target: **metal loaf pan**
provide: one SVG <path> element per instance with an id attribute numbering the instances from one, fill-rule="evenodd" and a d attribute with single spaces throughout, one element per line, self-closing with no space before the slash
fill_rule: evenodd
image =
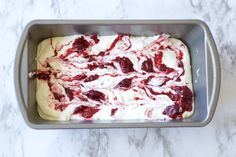
<path id="1" fill-rule="evenodd" d="M 199 20 L 36 20 L 31 22 L 26 26 L 20 39 L 16 53 L 14 74 L 15 80 L 15 88 L 18 101 L 24 119 L 29 126 L 36 129 L 76 128 L 111 128 L 134 127 L 181 127 L 186 126 L 191 127 L 204 126 L 210 122 L 214 114 L 219 95 L 220 87 L 220 69 L 219 58 L 216 46 L 208 26 L 203 22 Z M 79 33 L 89 34 L 92 33 L 97 33 L 103 35 L 118 33 L 127 33 L 127 34 L 147 36 L 159 33 L 168 33 L 175 37 L 180 39 L 186 43 L 190 51 L 191 59 L 193 84 L 195 96 L 195 111 L 192 117 L 181 120 L 172 120 L 168 121 L 160 120 L 112 120 L 106 121 L 102 120 L 84 121 L 67 121 L 63 122 L 59 121 L 48 121 L 40 118 L 37 112 L 36 96 L 36 80 L 27 78 L 30 71 L 36 70 L 36 63 L 35 59 L 38 45 L 42 40 L 51 37 L 77 34 Z"/>

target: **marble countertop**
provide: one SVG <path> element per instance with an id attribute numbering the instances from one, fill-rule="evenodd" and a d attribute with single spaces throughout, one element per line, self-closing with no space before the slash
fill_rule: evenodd
<path id="1" fill-rule="evenodd" d="M 92 157 L 99 156 L 103 157 L 118 156 L 167 156 L 165 157 L 173 156 L 180 157 L 190 155 L 193 157 L 204 156 L 210 157 L 223 156 L 236 156 L 236 92 L 234 91 L 236 88 L 236 41 L 235 37 L 236 33 L 236 1 L 230 0 L 167 0 L 163 1 L 149 0 L 142 1 L 134 0 L 125 1 L 123 0 L 101 0 L 97 1 L 87 0 L 71 0 L 70 2 L 55 0 L 44 0 L 40 1 L 32 0 L 0 0 L 0 43 L 1 47 L 0 54 L 0 103 L 0 157 L 11 157 L 15 156 L 19 157 L 66 156 Z M 36 19 L 194 19 L 203 19 L 209 26 L 216 41 L 220 55 L 221 63 L 222 79 L 221 92 L 215 116 L 210 124 L 202 128 L 179 128 L 135 129 L 98 129 L 90 130 L 86 129 L 82 130 L 33 130 L 26 125 L 19 110 L 14 91 L 13 74 L 13 67 L 16 47 L 23 29 L 26 24 L 31 20 Z"/>

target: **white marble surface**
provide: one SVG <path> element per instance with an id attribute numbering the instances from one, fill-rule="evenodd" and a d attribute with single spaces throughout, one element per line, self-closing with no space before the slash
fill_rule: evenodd
<path id="1" fill-rule="evenodd" d="M 236 156 L 236 92 L 234 91 L 236 88 L 236 41 L 235 37 L 236 33 L 236 1 L 232 0 L 167 0 L 163 1 L 153 0 L 147 0 L 143 1 L 133 0 L 126 1 L 122 0 L 101 0 L 97 1 L 87 0 L 73 0 L 69 1 L 49 0 L 0 0 L 0 85 L 1 89 L 0 94 L 0 157 L 11 157 L 16 156 L 20 157 L 67 156 L 92 157 L 99 156 L 103 157 L 118 156 L 172 156 L 181 157 L 186 155 L 195 157 L 202 156 L 212 157 L 219 156 Z M 217 109 L 213 120 L 208 126 L 201 128 L 180 128 L 158 129 L 113 129 L 83 130 L 34 130 L 29 128 L 25 123 L 20 113 L 14 92 L 13 75 L 13 66 L 16 47 L 21 33 L 24 27 L 30 20 L 37 19 L 190 19 L 195 18 L 204 20 L 209 25 L 217 44 L 221 58 L 222 68 L 222 82 L 221 93 Z"/>

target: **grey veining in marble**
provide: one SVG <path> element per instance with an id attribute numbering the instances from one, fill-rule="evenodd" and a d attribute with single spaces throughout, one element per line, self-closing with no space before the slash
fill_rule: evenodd
<path id="1" fill-rule="evenodd" d="M 69 1 L 51 0 L 0 0 L 0 85 L 1 89 L 0 94 L 0 157 L 33 157 L 52 156 L 93 157 L 97 156 L 101 157 L 120 156 L 147 156 L 151 157 L 158 156 L 173 157 L 191 156 L 195 157 L 202 156 L 213 157 L 236 156 L 236 90 L 236 41 L 235 37 L 236 33 L 236 1 L 232 0 L 167 0 L 163 1 L 153 0 L 131 0 L 127 1 L 123 0 L 101 0 L 97 1 L 87 0 L 73 0 Z M 37 19 L 194 19 L 192 18 L 202 19 L 209 25 L 217 44 L 219 50 L 222 67 L 222 80 L 221 93 L 217 109 L 214 117 L 212 121 L 208 126 L 201 128 L 179 128 L 157 129 L 110 129 L 78 130 L 33 130 L 26 126 L 21 116 L 15 96 L 13 80 L 13 67 L 16 47 L 21 33 L 24 27 L 30 20 Z"/>

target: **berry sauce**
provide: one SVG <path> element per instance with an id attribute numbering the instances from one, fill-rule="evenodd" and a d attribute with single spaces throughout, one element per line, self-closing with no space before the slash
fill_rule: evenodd
<path id="1" fill-rule="evenodd" d="M 116 88 L 120 88 L 123 89 L 121 88 L 125 89 L 129 89 L 131 86 L 132 82 L 132 78 L 126 78 L 124 79 L 118 83 L 115 87 Z"/>
<path id="2" fill-rule="evenodd" d="M 175 86 L 171 88 L 175 91 L 175 93 L 167 92 L 157 92 L 152 89 L 153 88 L 148 88 L 149 91 L 154 95 L 164 95 L 168 96 L 171 100 L 175 102 L 175 104 L 173 105 L 168 106 L 164 109 L 163 114 L 168 116 L 173 119 L 180 119 L 182 118 L 182 114 L 186 111 L 192 111 L 192 107 L 193 95 L 191 90 L 186 86 Z"/>
<path id="3" fill-rule="evenodd" d="M 111 116 L 114 116 L 116 112 L 118 109 L 119 108 L 114 108 L 116 109 L 112 109 L 111 112 Z"/>
<path id="4" fill-rule="evenodd" d="M 98 79 L 99 77 L 99 75 L 95 74 L 96 75 L 91 75 L 87 77 L 84 81 L 85 82 L 90 82 Z"/>
<path id="5" fill-rule="evenodd" d="M 70 101 L 74 98 L 73 90 L 69 89 L 70 88 L 65 88 L 65 90 L 66 94 Z"/>
<path id="6" fill-rule="evenodd" d="M 83 37 L 80 37 L 76 39 L 75 40 L 73 44 L 72 45 L 74 50 L 79 53 L 85 51 L 89 46 L 90 45 L 88 41 L 82 36 Z"/>
<path id="7" fill-rule="evenodd" d="M 98 112 L 100 110 L 96 107 L 91 107 L 82 105 L 80 106 L 75 108 L 74 112 L 72 113 L 74 114 L 78 114 L 87 119 L 92 118 L 92 116 Z"/>
<path id="8" fill-rule="evenodd" d="M 62 112 L 63 111 L 67 108 L 68 104 L 55 104 L 55 110 L 58 110 Z"/>
<path id="9" fill-rule="evenodd" d="M 95 44 L 99 43 L 100 39 L 99 41 L 98 36 L 99 35 L 95 34 L 90 37 L 94 40 Z"/>
<path id="10" fill-rule="evenodd" d="M 116 57 L 115 61 L 118 62 L 123 73 L 127 73 L 135 71 L 133 67 L 133 63 L 128 59 L 130 58 L 124 57 Z"/>
<path id="11" fill-rule="evenodd" d="M 154 72 L 153 67 L 153 63 L 151 59 L 149 57 L 147 60 L 143 62 L 141 68 L 143 71 L 150 72 Z"/>
<path id="12" fill-rule="evenodd" d="M 50 77 L 52 73 L 51 71 L 42 71 L 38 70 L 38 71 L 31 73 L 34 74 L 30 77 L 33 78 L 38 78 L 40 80 L 45 80 L 45 81 L 50 79 Z"/>
<path id="13" fill-rule="evenodd" d="M 123 37 L 124 35 L 123 34 L 119 34 L 112 43 L 109 48 L 104 51 L 102 51 L 97 55 L 102 56 L 104 56 L 109 54 L 110 53 L 106 54 L 106 53 L 112 50 L 116 45 Z"/>
<path id="14" fill-rule="evenodd" d="M 102 92 L 94 90 L 89 90 L 91 91 L 88 91 L 84 93 L 88 98 L 93 100 L 96 101 L 103 101 L 101 100 L 105 101 L 105 96 Z"/>

